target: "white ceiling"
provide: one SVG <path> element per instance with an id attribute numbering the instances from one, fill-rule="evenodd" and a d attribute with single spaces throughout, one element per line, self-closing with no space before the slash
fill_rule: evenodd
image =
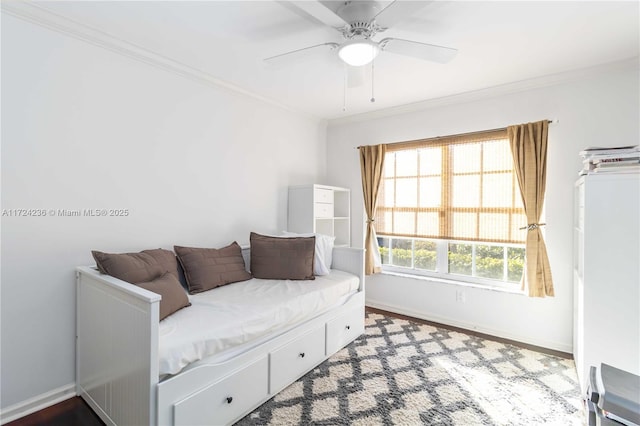
<path id="1" fill-rule="evenodd" d="M 432 1 L 416 14 L 408 17 L 375 38 L 394 37 L 457 48 L 459 54 L 448 64 L 431 63 L 386 52 L 381 53 L 375 61 L 375 103 L 371 103 L 371 69 L 365 65 L 365 84 L 346 90 L 346 111 L 343 111 L 344 68 L 335 51 L 308 57 L 303 61 L 271 67 L 262 62 L 264 58 L 297 49 L 330 41 L 339 42 L 343 39 L 339 32 L 324 25 L 290 1 L 106 1 L 100 2 L 74 1 L 70 2 L 37 2 L 38 6 L 151 52 L 176 61 L 197 72 L 292 109 L 321 118 L 330 119 L 473 91 L 539 77 L 637 57 L 639 53 L 639 1 L 633 1 Z"/>

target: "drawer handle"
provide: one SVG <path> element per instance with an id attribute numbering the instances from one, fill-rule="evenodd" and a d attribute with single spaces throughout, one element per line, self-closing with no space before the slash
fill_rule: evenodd
<path id="1" fill-rule="evenodd" d="M 306 353 L 303 352 L 299 353 L 299 357 L 304 358 L 305 354 Z"/>
<path id="2" fill-rule="evenodd" d="M 350 330 L 350 325 L 347 325 L 346 328 L 348 330 Z"/>
<path id="3" fill-rule="evenodd" d="M 233 397 L 227 397 L 226 400 L 227 403 L 230 404 L 232 403 L 233 399 Z"/>

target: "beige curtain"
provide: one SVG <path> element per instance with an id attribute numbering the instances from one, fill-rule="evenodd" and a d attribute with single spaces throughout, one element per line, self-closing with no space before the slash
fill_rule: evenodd
<path id="1" fill-rule="evenodd" d="M 386 150 L 386 146 L 381 144 L 373 146 L 359 146 L 362 183 L 365 211 L 367 219 L 367 223 L 365 239 L 365 274 L 370 275 L 381 271 L 381 265 L 377 240 L 375 232 L 374 223 L 379 189 L 383 174 L 384 161 Z"/>
<path id="2" fill-rule="evenodd" d="M 527 227 L 525 268 L 523 284 L 528 290 L 529 296 L 534 297 L 554 296 L 554 291 L 550 267 L 545 244 L 540 228 L 541 224 L 539 222 L 543 206 L 546 181 L 546 169 L 548 120 L 537 122 L 507 127 L 507 129 L 516 172 L 528 225 Z"/>

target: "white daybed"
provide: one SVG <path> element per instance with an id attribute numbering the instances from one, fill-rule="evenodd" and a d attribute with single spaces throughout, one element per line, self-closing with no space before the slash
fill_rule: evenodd
<path id="1" fill-rule="evenodd" d="M 178 373 L 160 377 L 159 342 L 169 326 L 159 324 L 159 295 L 100 272 L 91 267 L 77 267 L 77 313 L 76 384 L 77 392 L 108 425 L 215 425 L 230 424 L 240 419 L 360 335 L 364 332 L 364 273 L 362 249 L 334 247 L 332 268 L 338 276 L 347 272 L 359 278 L 356 291 L 339 299 L 339 303 L 324 307 L 311 318 L 289 317 L 287 325 L 245 342 L 238 343 L 183 368 Z M 244 264 L 249 265 L 249 248 L 243 248 Z"/>

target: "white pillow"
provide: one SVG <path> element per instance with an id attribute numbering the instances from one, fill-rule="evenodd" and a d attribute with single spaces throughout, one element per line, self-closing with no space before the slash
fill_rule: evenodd
<path id="1" fill-rule="evenodd" d="M 283 231 L 283 236 L 294 237 L 306 237 L 315 236 L 315 246 L 314 269 L 314 274 L 320 276 L 329 274 L 332 262 L 332 253 L 335 237 L 316 233 L 303 233 L 301 234 Z"/>

